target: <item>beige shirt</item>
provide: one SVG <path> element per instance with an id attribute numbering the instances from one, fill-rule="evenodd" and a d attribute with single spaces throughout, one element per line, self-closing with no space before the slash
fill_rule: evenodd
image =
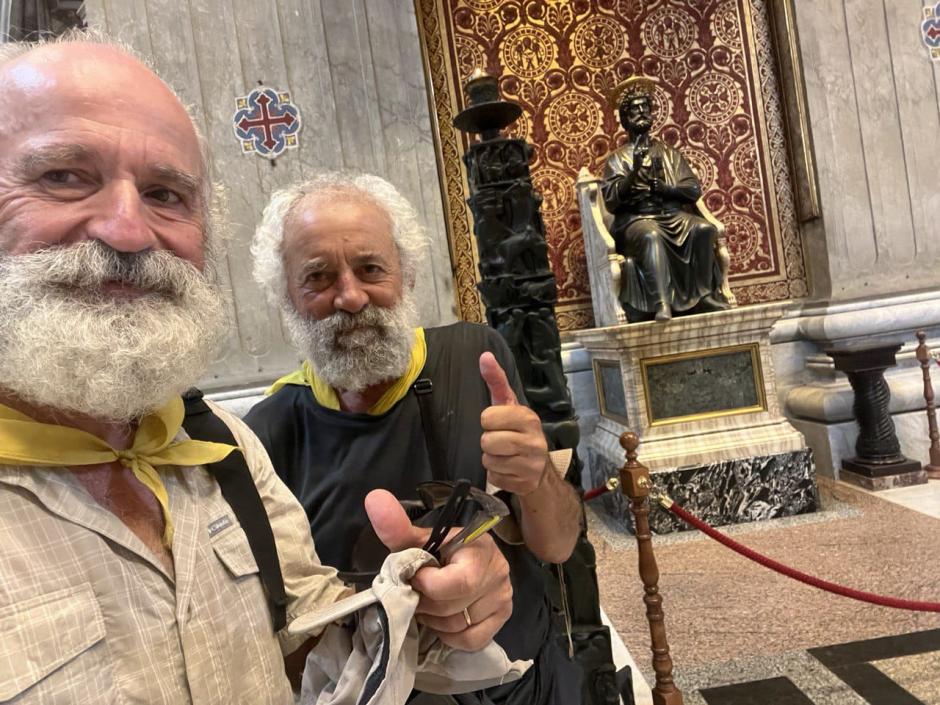
<path id="1" fill-rule="evenodd" d="M 281 656 L 297 648 L 304 638 L 275 635 L 256 564 L 244 533 L 215 482 L 204 468 L 160 467 L 175 528 L 172 550 L 176 578 L 171 577 L 151 551 L 114 515 L 96 503 L 68 470 L 0 466 L 0 702 L 28 705 L 149 703 L 170 705 L 293 704 Z M 240 420 L 214 407 L 234 434 L 245 455 L 272 524 L 288 597 L 288 625 L 296 618 L 332 602 L 347 592 L 333 570 L 318 563 L 304 510 L 275 475 L 262 445 Z"/>

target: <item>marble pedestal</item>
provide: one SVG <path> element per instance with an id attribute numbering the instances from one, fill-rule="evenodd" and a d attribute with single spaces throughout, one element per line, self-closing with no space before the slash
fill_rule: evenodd
<path id="1" fill-rule="evenodd" d="M 783 417 L 774 384 L 774 366 L 770 348 L 770 329 L 783 313 L 785 304 L 771 304 L 676 318 L 666 324 L 640 323 L 577 332 L 576 339 L 591 353 L 600 409 L 598 423 L 588 443 L 592 482 L 596 486 L 612 476 L 625 460 L 618 436 L 629 429 L 640 437 L 639 460 L 651 470 L 657 483 L 684 500 L 682 505 L 720 525 L 811 511 L 816 508 L 815 472 L 812 457 L 801 434 Z M 674 530 L 679 527 L 660 522 L 657 530 Z"/>

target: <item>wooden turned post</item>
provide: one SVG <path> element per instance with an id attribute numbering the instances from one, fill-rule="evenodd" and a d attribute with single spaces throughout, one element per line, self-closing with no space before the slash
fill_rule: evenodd
<path id="1" fill-rule="evenodd" d="M 932 357 L 926 342 L 926 332 L 922 330 L 916 333 L 919 344 L 916 350 L 916 356 L 922 368 L 924 387 L 924 396 L 926 403 L 926 411 L 928 420 L 929 436 L 931 443 L 929 451 L 929 464 L 924 467 L 930 479 L 940 479 L 940 432 L 937 421 L 933 390 L 930 373 L 930 364 Z"/>
<path id="2" fill-rule="evenodd" d="M 620 436 L 620 444 L 626 450 L 627 461 L 620 473 L 620 484 L 622 493 L 629 498 L 635 524 L 635 534 L 638 545 L 639 571 L 645 592 L 644 599 L 647 609 L 647 617 L 649 624 L 655 676 L 655 686 L 652 691 L 654 705 L 683 705 L 682 693 L 677 689 L 672 676 L 673 666 L 666 634 L 661 596 L 658 589 L 659 571 L 653 551 L 649 521 L 649 496 L 652 485 L 648 469 L 637 461 L 638 436 L 628 431 Z"/>

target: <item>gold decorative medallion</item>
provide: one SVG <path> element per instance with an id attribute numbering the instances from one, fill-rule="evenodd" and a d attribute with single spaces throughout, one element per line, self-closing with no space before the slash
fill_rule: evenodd
<path id="1" fill-rule="evenodd" d="M 542 77 L 551 67 L 555 60 L 556 46 L 550 34 L 543 30 L 535 27 L 524 26 L 507 34 L 500 50 L 500 57 L 513 74 L 525 78 L 533 78 Z"/>
<path id="2" fill-rule="evenodd" d="M 693 81 L 687 97 L 687 104 L 690 111 L 696 118 L 713 125 L 720 125 L 726 123 L 738 109 L 743 97 L 738 84 L 728 75 L 714 71 L 709 71 Z"/>
<path id="3" fill-rule="evenodd" d="M 574 53 L 581 62 L 590 67 L 598 69 L 605 69 L 621 58 L 625 48 L 625 34 L 622 29 L 615 21 L 608 17 L 594 14 L 579 24 L 573 36 L 572 45 Z"/>
<path id="4" fill-rule="evenodd" d="M 698 40 L 698 28 L 696 22 L 689 13 L 673 5 L 664 5 L 649 14 L 643 23 L 643 37 L 645 44 L 652 52 L 660 57 L 669 59 L 676 58 L 688 52 Z"/>

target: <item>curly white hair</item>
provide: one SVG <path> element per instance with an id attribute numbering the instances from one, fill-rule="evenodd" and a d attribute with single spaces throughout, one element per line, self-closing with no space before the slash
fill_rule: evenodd
<path id="1" fill-rule="evenodd" d="M 253 271 L 254 277 L 272 305 L 289 311 L 293 310 L 287 291 L 286 275 L 283 258 L 283 247 L 285 224 L 302 199 L 314 195 L 325 195 L 368 200 L 384 211 L 392 222 L 392 234 L 398 253 L 404 281 L 413 283 L 424 262 L 427 249 L 427 235 L 413 206 L 390 182 L 376 175 L 351 172 L 330 171 L 320 174 L 310 179 L 276 191 L 265 208 L 251 247 L 254 264 Z"/>

